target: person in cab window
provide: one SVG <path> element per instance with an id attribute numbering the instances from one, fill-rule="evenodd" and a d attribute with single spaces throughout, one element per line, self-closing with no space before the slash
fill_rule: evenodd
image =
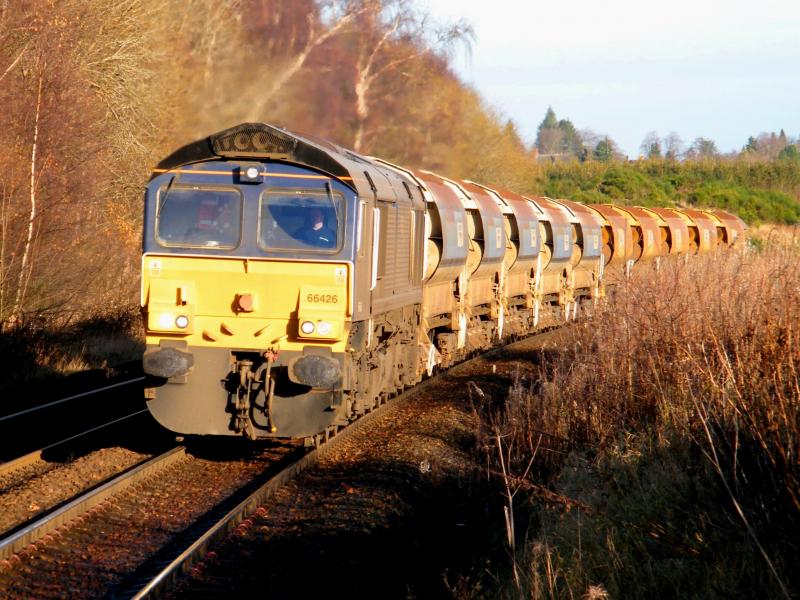
<path id="1" fill-rule="evenodd" d="M 220 239 L 226 243 L 232 243 L 235 237 L 234 224 L 234 218 L 233 209 L 230 202 L 223 202 L 218 209 L 218 214 L 212 224 L 214 232 Z"/>
<path id="2" fill-rule="evenodd" d="M 294 237 L 299 240 L 309 245 L 326 248 L 331 248 L 335 246 L 336 242 L 336 232 L 326 225 L 324 212 L 319 208 L 309 208 L 305 216 L 305 224 L 295 232 Z"/>

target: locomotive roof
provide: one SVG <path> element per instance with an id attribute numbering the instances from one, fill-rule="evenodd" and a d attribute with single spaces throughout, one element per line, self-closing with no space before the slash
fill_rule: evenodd
<path id="1" fill-rule="evenodd" d="M 370 195 L 374 193 L 380 198 L 386 194 L 387 176 L 388 169 L 376 162 L 327 141 L 307 135 L 301 135 L 264 123 L 250 122 L 229 128 L 183 146 L 159 162 L 151 179 L 160 173 L 193 163 L 220 158 L 255 159 L 282 161 L 309 167 L 332 176 L 351 186 L 361 195 Z M 397 174 L 392 173 L 391 179 L 397 178 Z"/>

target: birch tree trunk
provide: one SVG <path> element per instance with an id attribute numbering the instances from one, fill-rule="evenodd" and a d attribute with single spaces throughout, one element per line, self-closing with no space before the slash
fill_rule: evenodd
<path id="1" fill-rule="evenodd" d="M 9 199 L 10 194 L 8 192 L 5 185 L 0 185 L 0 332 L 6 322 L 6 310 L 7 272 L 9 267 L 6 262 L 6 245 L 8 237 L 8 215 L 10 202 Z"/>
<path id="2" fill-rule="evenodd" d="M 36 181 L 36 162 L 42 89 L 43 83 L 43 73 L 39 74 L 34 125 L 34 132 L 30 164 L 30 206 L 27 236 L 21 263 L 14 306 L 12 313 L 12 319 L 18 319 L 21 309 L 30 275 L 27 271 L 31 253 L 34 234 L 34 225 L 37 212 Z"/>
<path id="3" fill-rule="evenodd" d="M 366 122 L 369 115 L 368 93 L 372 84 L 383 69 L 377 73 L 373 72 L 375 61 L 383 48 L 389 40 L 397 31 L 401 23 L 400 18 L 396 17 L 367 55 L 367 49 L 363 47 L 357 70 L 357 74 L 354 89 L 356 97 L 356 130 L 353 145 L 353 149 L 357 152 L 362 152 Z M 377 11 L 373 17 L 376 22 L 381 6 L 371 9 Z"/>

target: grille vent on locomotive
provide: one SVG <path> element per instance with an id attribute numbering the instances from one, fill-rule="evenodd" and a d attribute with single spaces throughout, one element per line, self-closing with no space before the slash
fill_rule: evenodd
<path id="1" fill-rule="evenodd" d="M 212 146 L 215 153 L 220 156 L 250 156 L 259 157 L 268 155 L 274 159 L 288 159 L 297 147 L 297 140 L 274 128 L 256 123 L 247 123 L 230 129 L 212 137 Z"/>

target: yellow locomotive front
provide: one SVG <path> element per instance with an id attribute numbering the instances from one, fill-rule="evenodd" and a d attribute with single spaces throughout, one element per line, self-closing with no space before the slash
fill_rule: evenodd
<path id="1" fill-rule="evenodd" d="M 324 148 L 263 124 L 244 124 L 180 149 L 157 167 L 146 189 L 142 273 L 142 305 L 146 327 L 145 373 L 160 379 L 161 385 L 146 390 L 149 410 L 160 423 L 172 431 L 188 434 L 245 435 L 249 437 L 309 437 L 349 419 L 342 391 L 347 379 L 344 357 L 353 314 L 358 193 L 347 168 L 332 160 Z"/>

